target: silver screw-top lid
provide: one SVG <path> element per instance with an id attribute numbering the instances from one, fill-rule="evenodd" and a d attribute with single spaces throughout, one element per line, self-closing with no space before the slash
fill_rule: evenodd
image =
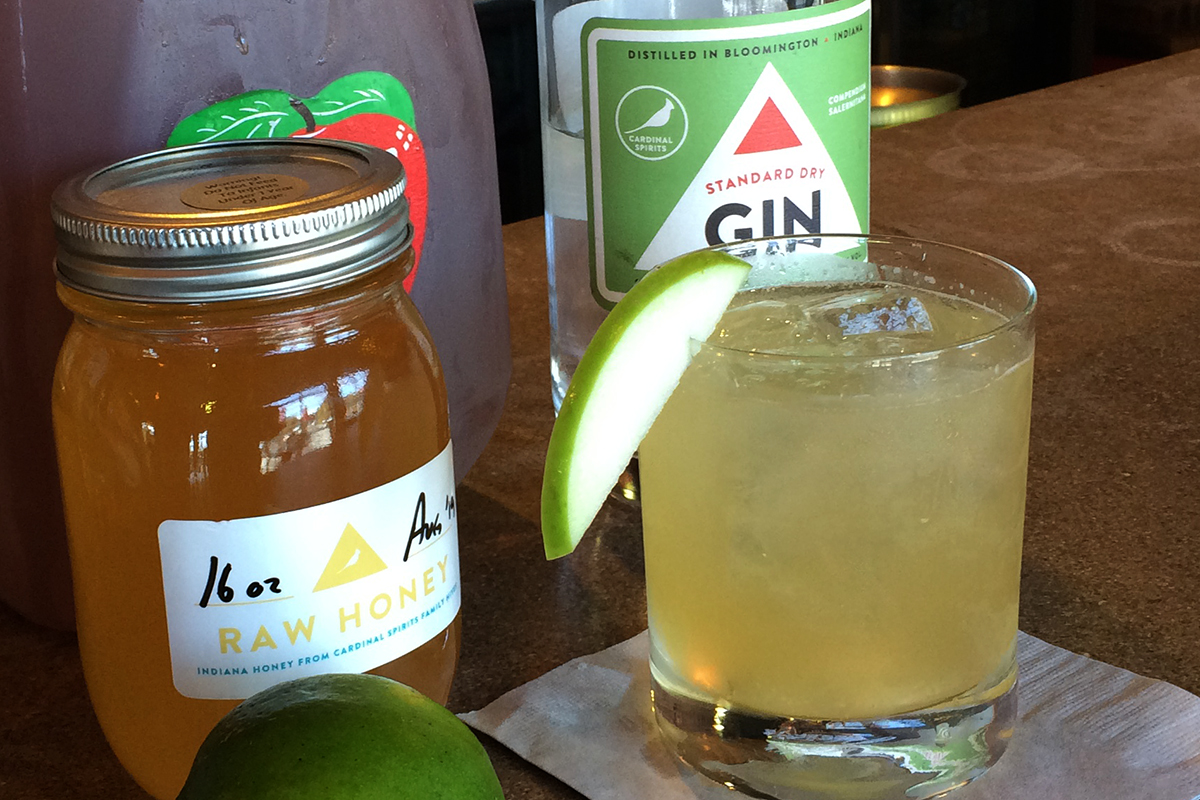
<path id="1" fill-rule="evenodd" d="M 282 140 L 195 145 L 139 156 L 64 182 L 52 195 L 52 212 L 59 245 L 55 269 L 60 282 L 84 293 L 129 301 L 190 303 L 266 297 L 314 290 L 352 279 L 404 253 L 412 240 L 403 168 L 394 156 L 373 147 L 340 141 Z"/>

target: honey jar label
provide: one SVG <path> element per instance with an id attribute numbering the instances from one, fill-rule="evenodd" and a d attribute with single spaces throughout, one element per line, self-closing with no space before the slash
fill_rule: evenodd
<path id="1" fill-rule="evenodd" d="M 243 699 L 276 683 L 318 673 L 367 671 L 396 659 L 424 644 L 451 624 L 461 605 L 453 463 L 450 444 L 437 457 L 401 478 L 362 493 L 317 506 L 259 517 L 218 521 L 166 520 L 158 528 L 174 687 L 184 696 L 201 699 Z"/>

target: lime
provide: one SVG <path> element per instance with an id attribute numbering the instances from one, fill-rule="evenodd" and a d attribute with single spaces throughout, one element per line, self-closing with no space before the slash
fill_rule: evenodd
<path id="1" fill-rule="evenodd" d="M 553 429 L 547 453 L 541 501 L 541 521 L 546 558 L 557 558 L 573 551 L 679 381 L 694 354 L 690 341 L 707 339 L 749 273 L 751 265 L 724 252 L 702 251 L 682 256 L 645 275 L 609 313 L 586 350 L 574 374 Z"/>
<path id="2" fill-rule="evenodd" d="M 221 720 L 202 743 L 178 800 L 371 800 L 386 798 L 393 800 L 504 800 L 501 787 L 484 749 L 469 728 L 446 709 L 407 686 L 385 678 L 354 674 L 325 674 L 277 684 L 239 704 Z"/>

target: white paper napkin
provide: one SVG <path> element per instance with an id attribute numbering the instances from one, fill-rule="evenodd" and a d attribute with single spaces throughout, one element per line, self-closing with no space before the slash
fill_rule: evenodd
<path id="1" fill-rule="evenodd" d="M 983 778 L 951 795 L 957 800 L 1200 800 L 1200 697 L 1174 686 L 1078 655 L 1022 633 L 1018 641 L 1020 719 L 1014 739 L 1002 759 Z M 650 687 L 646 632 L 613 647 L 570 662 L 510 692 L 480 710 L 461 715 L 463 720 L 593 800 L 730 800 L 737 797 L 722 786 L 681 768 L 660 742 L 648 700 Z"/>

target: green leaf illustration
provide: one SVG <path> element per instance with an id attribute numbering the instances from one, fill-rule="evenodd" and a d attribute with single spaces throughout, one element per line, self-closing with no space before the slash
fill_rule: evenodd
<path id="1" fill-rule="evenodd" d="M 365 71 L 344 76 L 325 86 L 316 96 L 304 100 L 317 126 L 321 127 L 361 113 L 385 114 L 401 120 L 416 128 L 412 99 L 404 85 L 394 77 L 386 73 L 375 71 Z"/>
<path id="2" fill-rule="evenodd" d="M 181 120 L 168 137 L 167 146 L 171 147 L 188 144 L 221 141 L 275 138 L 284 138 L 306 127 L 305 118 L 293 107 L 291 95 L 278 90 L 257 90 L 244 93 L 214 104 Z"/>

